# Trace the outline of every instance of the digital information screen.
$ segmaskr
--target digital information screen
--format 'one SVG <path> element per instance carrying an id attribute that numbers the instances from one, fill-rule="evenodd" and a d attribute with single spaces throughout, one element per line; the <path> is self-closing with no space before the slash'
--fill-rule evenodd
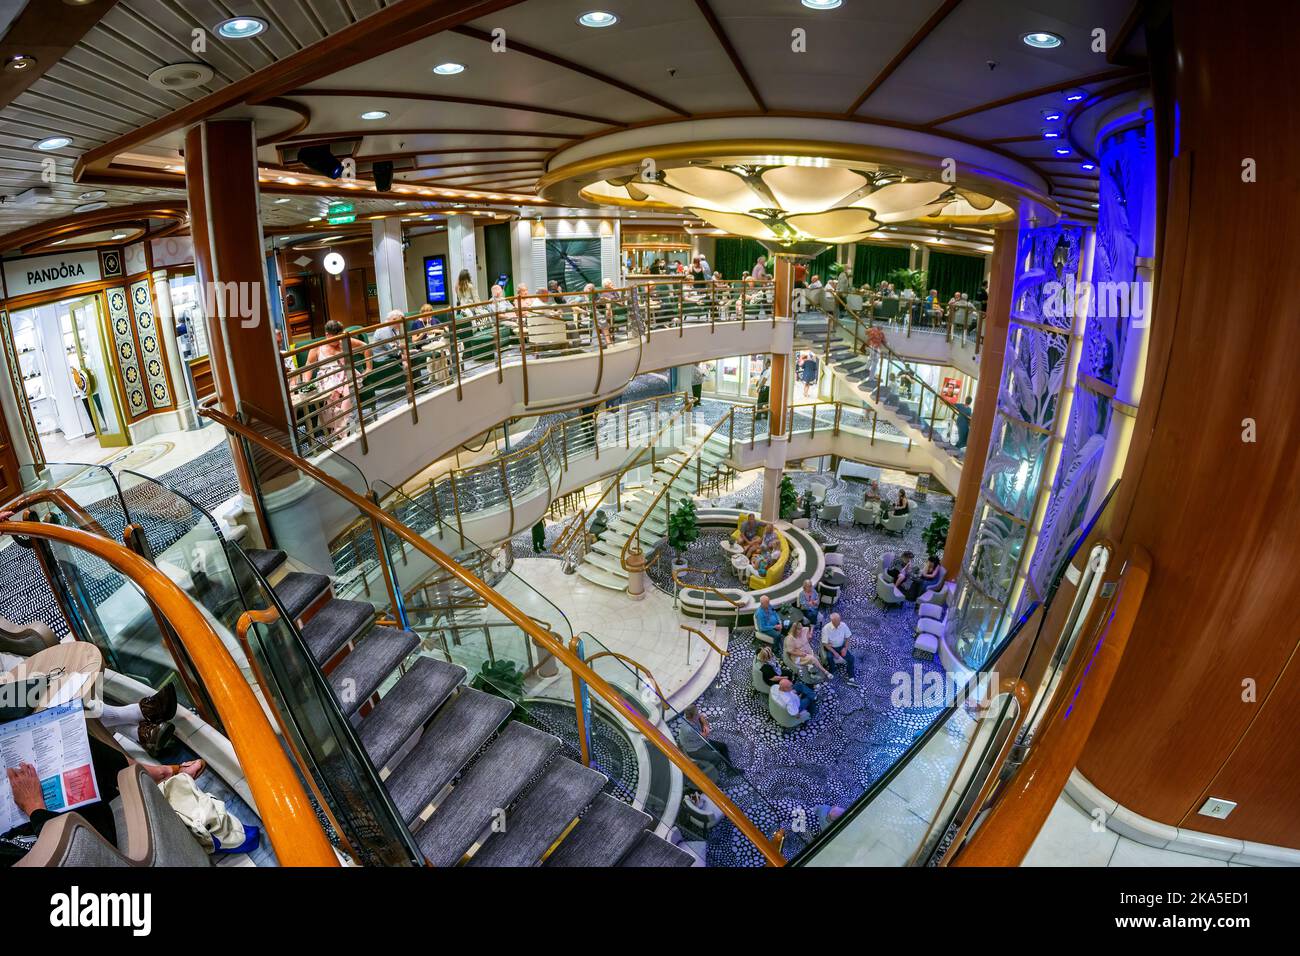
<path id="1" fill-rule="evenodd" d="M 448 295 L 446 278 L 447 266 L 447 257 L 442 254 L 424 257 L 424 266 L 426 282 L 426 299 L 428 303 L 435 305 L 444 305 L 448 303 Z"/>

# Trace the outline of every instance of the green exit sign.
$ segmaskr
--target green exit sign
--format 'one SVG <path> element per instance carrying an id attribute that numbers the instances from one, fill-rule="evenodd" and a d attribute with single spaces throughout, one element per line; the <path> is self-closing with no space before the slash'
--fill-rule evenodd
<path id="1" fill-rule="evenodd" d="M 344 225 L 353 223 L 357 219 L 354 213 L 345 215 L 329 216 L 327 220 L 329 225 Z"/>
<path id="2" fill-rule="evenodd" d="M 350 203 L 332 203 L 327 208 L 327 216 L 334 217 L 354 213 L 355 209 L 354 205 Z"/>

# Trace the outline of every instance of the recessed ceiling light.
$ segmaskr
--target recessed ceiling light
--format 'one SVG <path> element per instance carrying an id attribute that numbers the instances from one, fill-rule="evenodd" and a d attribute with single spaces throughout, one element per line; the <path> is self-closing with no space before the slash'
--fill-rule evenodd
<path id="1" fill-rule="evenodd" d="M 1046 121 L 1051 122 L 1055 122 L 1062 119 L 1062 113 L 1058 110 L 1052 109 L 1042 110 L 1042 118 Z"/>
<path id="2" fill-rule="evenodd" d="M 837 8 L 842 5 L 842 0 L 802 0 L 802 4 L 806 7 L 817 10 L 824 10 Z"/>
<path id="3" fill-rule="evenodd" d="M 433 67 L 433 73 L 440 75 L 454 75 L 462 72 L 466 69 L 463 64 L 451 62 L 446 62 Z"/>
<path id="4" fill-rule="evenodd" d="M 1051 49 L 1061 46 L 1063 42 L 1062 37 L 1055 33 L 1039 31 L 1024 34 L 1021 38 L 1023 43 L 1037 49 Z"/>
<path id="5" fill-rule="evenodd" d="M 285 204 L 290 202 L 292 200 L 288 197 L 276 198 L 275 203 L 278 204 Z"/>
<path id="6" fill-rule="evenodd" d="M 1095 163 L 1089 162 L 1081 163 L 1081 169 L 1088 171 L 1092 171 L 1097 168 Z"/>
<path id="7" fill-rule="evenodd" d="M 308 220 L 311 222 L 321 222 L 323 217 L 318 216 L 316 217 L 312 217 Z"/>
<path id="8" fill-rule="evenodd" d="M 93 190 L 91 191 L 84 192 L 78 197 L 80 201 L 85 202 L 102 199 L 106 195 L 106 191 L 102 190 Z"/>
<path id="9" fill-rule="evenodd" d="M 241 16 L 228 19 L 218 24 L 215 30 L 223 37 L 233 39 L 242 39 L 249 38 L 259 35 L 267 29 L 267 22 L 258 18 Z"/>
<path id="10" fill-rule="evenodd" d="M 1091 203 L 1090 204 L 1091 208 L 1095 209 L 1099 209 L 1099 203 L 1095 202 Z"/>
<path id="11" fill-rule="evenodd" d="M 1065 98 L 1067 102 L 1077 102 L 1083 100 L 1085 97 L 1085 92 L 1081 90 L 1076 89 L 1072 90 L 1066 91 Z"/>
<path id="12" fill-rule="evenodd" d="M 387 118 L 389 114 L 387 111 L 379 110 L 373 110 L 362 113 L 360 118 L 364 120 L 371 121 L 381 120 Z"/>
<path id="13" fill-rule="evenodd" d="M 407 201 L 399 201 L 394 204 L 399 207 L 407 205 Z"/>
<path id="14" fill-rule="evenodd" d="M 601 28 L 611 26 L 618 22 L 618 17 L 615 15 L 606 11 L 590 11 L 581 15 L 577 18 L 577 22 L 584 26 L 594 28 Z"/>
<path id="15" fill-rule="evenodd" d="M 1049 129 L 1043 129 L 1042 134 L 1045 139 L 1055 139 L 1060 138 L 1062 134 L 1059 130 Z"/>
<path id="16" fill-rule="evenodd" d="M 126 234 L 122 233 L 117 233 L 110 237 L 110 241 L 118 241 L 122 240 L 126 238 Z"/>
<path id="17" fill-rule="evenodd" d="M 1067 147 L 1057 147 L 1054 152 L 1058 155 L 1064 156 L 1068 155 L 1072 151 Z"/>
<path id="18" fill-rule="evenodd" d="M 106 208 L 109 203 L 102 201 L 96 201 L 77 206 L 73 211 L 78 214 L 91 212 Z"/>
<path id="19" fill-rule="evenodd" d="M 36 144 L 36 148 L 43 151 L 49 151 L 61 149 L 71 144 L 73 140 L 64 136 L 55 136 L 40 141 Z"/>
<path id="20" fill-rule="evenodd" d="M 24 54 L 18 54 L 9 58 L 6 62 L 4 67 L 7 71 L 16 72 L 20 72 L 28 69 L 36 65 L 37 61 L 34 57 Z"/>

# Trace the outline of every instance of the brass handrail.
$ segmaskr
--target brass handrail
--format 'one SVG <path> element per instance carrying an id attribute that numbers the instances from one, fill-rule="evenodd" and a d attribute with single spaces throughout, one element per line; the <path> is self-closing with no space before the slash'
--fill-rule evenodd
<path id="1" fill-rule="evenodd" d="M 836 291 L 833 295 L 854 318 L 854 327 L 851 329 L 828 311 L 828 323 L 849 333 L 855 346 L 863 345 L 880 353 L 881 366 L 877 372 L 877 401 L 879 397 L 880 385 L 885 374 L 885 363 L 893 363 L 906 371 L 910 364 L 924 364 L 914 360 L 910 362 L 891 349 L 885 341 L 875 344 L 859 336 L 858 327 L 862 321 L 861 316 L 844 302 Z M 918 385 L 923 396 L 928 392 L 932 396 L 927 435 L 923 420 L 915 426 L 928 441 L 934 442 L 936 418 L 940 402 L 956 417 L 970 420 L 971 414 L 962 410 L 954 403 L 945 398 L 917 375 L 912 374 L 912 381 Z M 923 407 L 923 397 L 918 403 L 918 413 Z M 830 337 L 828 329 L 827 346 L 829 350 Z M 868 321 L 868 327 L 875 327 Z"/>
<path id="2" fill-rule="evenodd" d="M 679 624 L 680 628 L 696 635 L 703 639 L 707 644 L 721 656 L 724 657 L 728 655 L 728 651 L 720 647 L 702 631 L 698 629 L 685 624 Z"/>
<path id="3" fill-rule="evenodd" d="M 463 348 L 458 337 L 493 329 L 493 341 L 487 344 L 495 361 L 498 382 L 502 381 L 502 353 L 517 348 L 524 377 L 524 405 L 528 404 L 527 360 L 550 356 L 587 350 L 579 339 L 590 332 L 590 349 L 598 352 L 597 384 L 592 394 L 598 396 L 604 376 L 604 351 L 613 344 L 618 330 L 612 319 L 605 334 L 599 328 L 596 309 L 626 308 L 623 339 L 641 346 L 655 328 L 684 328 L 683 304 L 690 290 L 685 277 L 665 277 L 659 281 L 585 293 L 571 292 L 553 294 L 540 290 L 533 294 L 444 307 L 431 313 L 412 313 L 399 320 L 379 322 L 281 350 L 281 372 L 295 430 L 314 418 L 316 430 L 328 424 L 326 444 L 347 433 L 354 417 L 365 454 L 366 390 L 404 393 L 413 421 L 418 419 L 414 399 L 428 385 L 456 385 L 458 400 L 462 400 Z M 325 418 L 329 394 L 307 388 L 323 373 L 327 380 L 338 374 L 340 381 L 329 390 L 349 392 L 352 407 Z M 379 382 L 359 380 L 354 362 L 363 357 L 367 376 L 374 370 L 374 357 L 398 354 Z M 393 333 L 379 342 L 369 341 L 357 352 L 351 344 L 356 333 L 371 335 L 388 328 Z M 529 318 L 557 316 L 559 328 L 538 330 L 529 327 Z M 343 354 L 311 362 L 311 351 L 322 346 L 337 346 Z M 743 303 L 746 289 L 771 285 L 746 279 L 723 282 L 723 286 L 739 286 Z M 658 286 L 673 287 L 675 301 L 665 307 Z M 501 324 L 514 329 L 516 342 L 502 345 Z M 713 314 L 714 294 L 710 294 L 707 305 L 711 331 L 718 318 Z M 415 318 L 430 323 L 414 331 L 408 324 Z M 743 325 L 748 317 L 742 308 L 736 319 Z M 577 316 L 577 334 L 567 320 Z M 766 297 L 753 297 L 750 302 L 766 303 Z M 590 329 L 581 321 L 589 312 Z M 646 339 L 641 337 L 642 309 Z"/>
<path id="4" fill-rule="evenodd" d="M 669 706 L 667 697 L 663 692 L 660 685 L 649 668 L 629 656 L 607 649 L 585 658 L 585 662 L 590 666 L 595 661 L 603 657 L 613 657 L 645 673 L 654 687 L 656 692 L 665 705 Z"/>
<path id="5" fill-rule="evenodd" d="M 702 574 L 708 576 L 714 572 L 688 567 L 672 569 L 671 575 L 674 584 L 683 589 L 692 589 L 715 594 L 735 609 L 743 607 L 744 602 L 738 602 L 733 600 L 719 589 L 710 585 L 700 584 L 692 584 L 682 581 L 678 575 L 688 572 Z"/>
<path id="6" fill-rule="evenodd" d="M 180 638 L 213 702 L 247 780 L 253 798 L 281 866 L 338 866 L 338 860 L 294 768 L 247 681 L 212 625 L 178 585 L 142 557 L 118 543 L 83 530 L 36 522 L 0 521 L 0 534 L 56 541 L 98 557 L 135 584 Z"/>
<path id="7" fill-rule="evenodd" d="M 540 627 L 532 619 L 426 539 L 309 462 L 281 447 L 215 407 L 204 407 L 201 414 L 223 425 L 226 429 L 286 462 L 367 514 L 431 559 L 467 588 L 481 597 L 573 672 L 626 719 L 690 779 L 693 784 L 710 798 L 746 838 L 759 850 L 770 865 L 783 866 L 785 861 L 778 848 L 692 760 L 642 715 L 630 706 L 616 690 L 551 633 Z"/>
<path id="8" fill-rule="evenodd" d="M 658 505 L 659 501 L 668 493 L 677 477 L 696 455 L 701 453 L 705 445 L 718 431 L 724 423 L 731 423 L 737 406 L 733 406 L 725 415 L 721 417 L 695 446 L 693 453 L 687 454 L 682 462 L 663 485 L 642 514 L 620 551 L 620 565 L 625 570 L 632 570 L 628 563 L 628 553 L 641 553 L 639 534 L 644 523 Z"/>
<path id="9" fill-rule="evenodd" d="M 574 535 L 573 529 L 580 527 L 585 529 L 587 523 L 612 490 L 616 489 L 627 472 L 643 465 L 642 458 L 645 452 L 644 447 L 640 453 L 622 467 L 618 473 L 608 484 L 595 503 L 580 514 L 580 521 L 570 521 L 557 539 L 552 548 L 553 553 L 561 553 Z M 665 431 L 677 423 L 679 418 L 691 408 L 685 401 L 686 392 L 677 392 L 663 397 L 672 398 L 683 398 L 683 405 L 659 429 L 645 447 L 652 450 L 658 447 L 659 440 Z"/>

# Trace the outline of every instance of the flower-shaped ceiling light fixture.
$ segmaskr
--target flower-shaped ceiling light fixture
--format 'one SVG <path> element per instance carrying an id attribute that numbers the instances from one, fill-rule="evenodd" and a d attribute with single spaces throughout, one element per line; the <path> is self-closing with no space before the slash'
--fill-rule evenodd
<path id="1" fill-rule="evenodd" d="M 805 160 L 747 164 L 689 165 L 656 172 L 653 177 L 631 176 L 594 183 L 582 192 L 591 201 L 678 207 L 732 234 L 783 245 L 809 241 L 845 243 L 862 239 L 885 224 L 918 220 L 987 222 L 1013 213 L 1007 205 L 988 197 L 946 183 L 910 179 L 894 169 L 835 166 L 823 161 Z"/>

